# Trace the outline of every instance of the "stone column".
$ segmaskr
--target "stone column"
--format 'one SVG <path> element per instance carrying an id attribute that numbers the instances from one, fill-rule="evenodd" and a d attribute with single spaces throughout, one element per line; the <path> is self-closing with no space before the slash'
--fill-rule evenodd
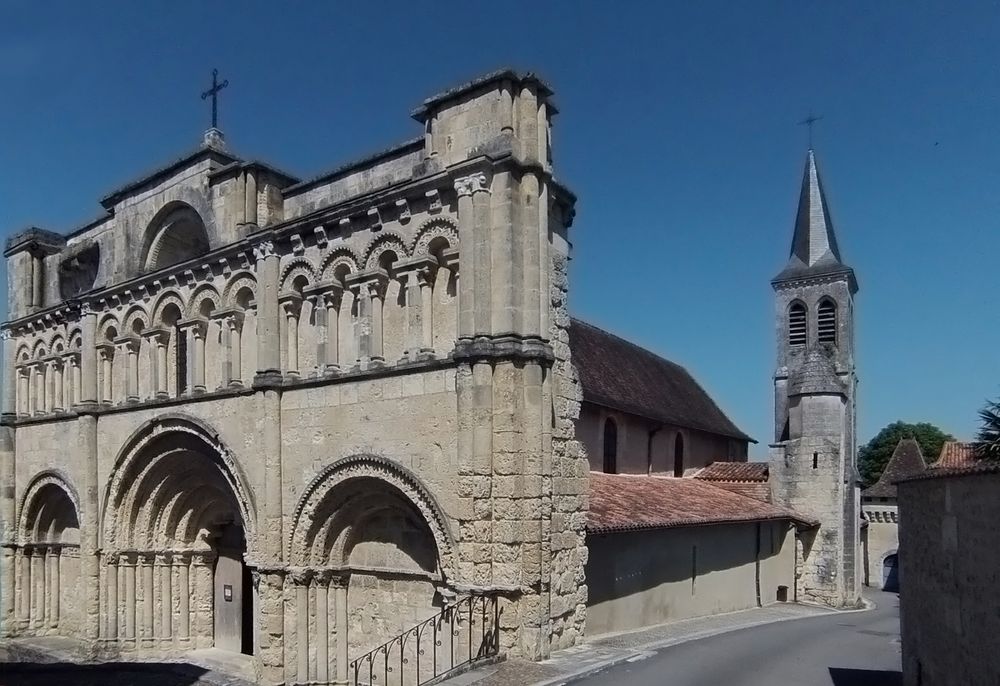
<path id="1" fill-rule="evenodd" d="M 16 340 L 9 329 L 3 329 L 0 333 L 0 339 L 3 343 L 3 377 L 4 383 L 2 401 L 0 405 L 0 416 L 11 419 L 17 415 L 17 405 L 18 375 L 16 369 Z"/>
<path id="2" fill-rule="evenodd" d="M 78 444 L 75 458 L 81 464 L 82 480 L 80 523 L 80 565 L 81 573 L 80 584 L 84 600 L 82 626 L 85 634 L 89 639 L 97 638 L 99 630 L 100 585 L 98 539 L 99 521 L 98 514 L 99 493 L 102 485 L 98 480 L 98 454 L 97 443 L 98 425 L 97 418 L 92 414 L 81 413 L 77 420 L 77 428 Z"/>
<path id="3" fill-rule="evenodd" d="M 286 319 L 286 330 L 287 334 L 286 353 L 287 375 L 294 377 L 299 377 L 299 317 L 301 313 L 302 298 L 297 295 L 289 294 L 282 297 L 281 303 Z"/>
<path id="4" fill-rule="evenodd" d="M 337 577 L 332 580 L 334 590 L 336 623 L 336 680 L 338 684 L 348 684 L 348 675 L 349 655 L 348 619 L 347 604 L 347 580 L 342 577 Z"/>
<path id="5" fill-rule="evenodd" d="M 342 287 L 335 286 L 323 293 L 323 303 L 326 309 L 326 329 L 325 368 L 326 374 L 340 372 L 339 338 L 340 334 L 339 329 L 340 307 L 342 300 Z"/>
<path id="6" fill-rule="evenodd" d="M 43 287 L 43 257 L 39 254 L 33 252 L 31 258 L 32 272 L 31 305 L 35 308 L 39 308 L 44 306 Z"/>
<path id="7" fill-rule="evenodd" d="M 62 380 L 61 407 L 65 409 L 69 409 L 73 407 L 75 403 L 74 398 L 74 355 L 68 354 L 61 359 L 62 375 Z"/>
<path id="8" fill-rule="evenodd" d="M 328 596 L 329 572 L 318 573 L 314 578 L 316 598 L 315 614 L 316 618 L 316 671 L 315 680 L 321 683 L 327 683 L 329 679 L 329 617 Z"/>
<path id="9" fill-rule="evenodd" d="M 280 381 L 281 374 L 280 357 L 278 291 L 279 267 L 279 259 L 274 250 L 273 242 L 267 240 L 254 246 L 258 287 L 257 294 L 258 315 L 257 319 L 258 377 L 271 376 L 273 381 Z"/>
<path id="10" fill-rule="evenodd" d="M 257 186 L 255 173 L 247 169 L 245 179 L 245 202 L 244 215 L 246 224 L 256 224 L 258 216 L 257 199 Z"/>
<path id="11" fill-rule="evenodd" d="M 190 594 L 191 596 L 189 576 L 190 556 L 187 552 L 181 554 L 177 561 L 178 569 L 178 589 L 177 589 L 179 604 L 178 619 L 178 638 L 182 640 L 187 640 L 190 636 Z"/>
<path id="12" fill-rule="evenodd" d="M 10 635 L 14 620 L 14 602 L 16 595 L 16 584 L 15 575 L 17 568 L 15 553 L 16 527 L 15 476 L 16 472 L 13 428 L 2 424 L 0 428 L 0 492 L 0 636 Z"/>
<path id="13" fill-rule="evenodd" d="M 293 580 L 295 584 L 296 642 L 297 668 L 297 682 L 303 684 L 309 682 L 309 606 L 308 602 L 309 580 L 309 573 L 304 572 L 293 575 Z"/>
<path id="14" fill-rule="evenodd" d="M 50 608 L 49 615 L 50 620 L 49 625 L 54 629 L 58 627 L 60 616 L 60 597 L 61 593 L 60 578 L 61 550 L 59 547 L 51 547 L 49 550 L 50 577 L 51 577 L 49 601 Z"/>
<path id="15" fill-rule="evenodd" d="M 63 400 L 64 389 L 63 388 L 63 367 L 61 359 L 55 359 L 50 362 L 51 367 L 52 385 L 52 397 L 51 408 L 53 412 L 60 412 L 64 409 Z"/>
<path id="16" fill-rule="evenodd" d="M 14 550 L 14 588 L 15 594 L 12 598 L 14 605 L 14 615 L 12 625 L 4 628 L 4 635 L 10 635 L 22 626 L 27 617 L 28 599 L 28 577 L 30 573 L 28 569 L 28 563 L 23 548 L 17 546 Z"/>
<path id="17" fill-rule="evenodd" d="M 71 397 L 71 405 L 74 406 L 82 403 L 82 381 L 81 358 L 80 353 L 76 353 L 69 356 L 70 363 L 72 388 Z"/>
<path id="18" fill-rule="evenodd" d="M 169 398 L 169 381 L 167 373 L 167 354 L 171 331 L 161 328 L 143 330 L 142 335 L 149 343 L 152 353 L 153 397 L 159 399 Z"/>
<path id="19" fill-rule="evenodd" d="M 243 387 L 242 372 L 242 330 L 244 315 L 239 311 L 226 317 L 225 324 L 228 335 L 228 372 L 226 380 L 228 386 Z"/>
<path id="20" fill-rule="evenodd" d="M 458 302 L 458 337 L 462 339 L 471 339 L 475 334 L 475 281 L 473 277 L 476 273 L 475 268 L 475 221 L 472 198 L 473 185 L 470 177 L 456 179 L 454 186 L 458 197 L 459 243 L 462 247 L 459 257 L 461 277 L 459 281 Z"/>
<path id="21" fill-rule="evenodd" d="M 139 356 L 139 339 L 131 336 L 125 336 L 116 340 L 117 348 L 125 355 L 126 367 L 126 402 L 130 402 L 134 403 L 139 401 L 139 383 L 138 378 Z"/>
<path id="22" fill-rule="evenodd" d="M 30 373 L 29 368 L 22 366 L 17 371 L 18 388 L 17 399 L 19 416 L 28 416 L 31 414 Z"/>
<path id="23" fill-rule="evenodd" d="M 201 319 L 190 322 L 186 327 L 188 332 L 189 350 L 191 362 L 189 370 L 189 393 L 194 394 L 202 394 L 206 392 L 205 379 L 205 349 L 207 330 L 207 322 Z"/>
<path id="24" fill-rule="evenodd" d="M 125 627 L 124 638 L 130 640 L 136 640 L 136 614 L 137 610 L 136 593 L 136 569 L 137 557 L 133 552 L 122 556 L 122 563 L 124 567 L 124 607 Z"/>
<path id="25" fill-rule="evenodd" d="M 191 595 L 195 602 L 194 619 L 192 630 L 195 648 L 207 648 L 213 646 L 214 628 L 214 603 L 213 566 L 215 555 L 210 551 L 199 551 L 192 554 L 192 561 L 191 574 L 195 577 L 192 581 L 193 590 Z"/>
<path id="26" fill-rule="evenodd" d="M 370 300 L 371 334 L 371 351 L 370 358 L 372 363 L 384 363 L 383 324 L 383 301 L 386 290 L 386 283 L 380 280 L 368 284 L 367 289 Z"/>
<path id="27" fill-rule="evenodd" d="M 48 400 L 49 400 L 47 370 L 48 366 L 47 362 L 39 362 L 36 366 L 36 404 L 35 415 L 45 414 L 49 409 Z"/>
<path id="28" fill-rule="evenodd" d="M 115 640 L 119 637 L 118 630 L 118 615 L 119 611 L 118 594 L 118 557 L 116 553 L 112 553 L 109 557 L 109 561 L 106 576 L 106 625 L 105 638 Z"/>
<path id="29" fill-rule="evenodd" d="M 44 550 L 36 547 L 29 548 L 31 558 L 30 569 L 31 567 L 30 627 L 36 631 L 43 626 L 44 612 L 45 581 L 44 558 Z"/>
<path id="30" fill-rule="evenodd" d="M 55 411 L 55 379 L 56 373 L 55 360 L 51 358 L 44 361 L 43 374 L 44 398 L 46 412 L 51 413 Z"/>
<path id="31" fill-rule="evenodd" d="M 156 555 L 156 563 L 159 579 L 159 595 L 158 600 L 160 608 L 159 629 L 159 637 L 164 640 L 168 640 L 173 636 L 172 625 L 172 608 L 173 598 L 171 586 L 172 578 L 172 568 L 170 554 L 162 553 Z"/>
<path id="32" fill-rule="evenodd" d="M 113 400 L 113 385 L 112 381 L 114 353 L 114 348 L 109 344 L 103 344 L 98 347 L 98 355 L 100 356 L 101 378 L 101 384 L 100 402 L 103 404 L 110 404 Z"/>
<path id="33" fill-rule="evenodd" d="M 96 344 L 97 314 L 85 302 L 81 309 L 81 325 L 82 329 L 80 359 L 81 374 L 80 395 L 80 404 L 97 404 L 99 400 L 97 381 L 98 358 Z"/>

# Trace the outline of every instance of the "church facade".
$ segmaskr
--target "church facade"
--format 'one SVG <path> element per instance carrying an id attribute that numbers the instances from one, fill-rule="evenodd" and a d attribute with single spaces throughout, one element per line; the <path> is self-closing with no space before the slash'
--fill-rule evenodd
<path id="1" fill-rule="evenodd" d="M 569 360 L 566 271 L 574 196 L 553 177 L 549 135 L 555 110 L 549 88 L 534 76 L 504 70 L 427 100 L 412 115 L 424 128 L 419 138 L 304 182 L 263 163 L 237 158 L 212 128 L 198 150 L 102 198 L 102 216 L 66 236 L 32 228 L 7 241 L 9 320 L 3 324 L 4 370 L 1 513 L 4 524 L 0 625 L 5 636 L 69 635 L 86 639 L 96 656 L 154 659 L 211 647 L 250 654 L 262 683 L 347 683 L 356 659 L 461 598 L 484 598 L 481 633 L 500 650 L 536 659 L 574 642 L 583 629 L 586 598 L 584 530 L 587 459 L 573 436 L 581 395 Z"/>

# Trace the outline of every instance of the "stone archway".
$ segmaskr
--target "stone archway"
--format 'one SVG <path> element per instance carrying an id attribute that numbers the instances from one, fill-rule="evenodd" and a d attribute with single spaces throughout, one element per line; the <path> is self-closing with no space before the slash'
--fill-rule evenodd
<path id="1" fill-rule="evenodd" d="M 336 461 L 309 484 L 297 509 L 290 542 L 289 559 L 298 571 L 293 577 L 296 595 L 295 613 L 297 664 L 296 683 L 348 678 L 347 664 L 439 612 L 445 603 L 447 562 L 451 559 L 452 542 L 441 511 L 415 475 L 387 458 L 362 455 Z M 389 659 L 415 658 L 394 653 Z"/>
<path id="2" fill-rule="evenodd" d="M 82 609 L 77 591 L 80 581 L 79 532 L 78 501 L 75 493 L 62 476 L 54 472 L 46 472 L 37 476 L 26 490 L 20 510 L 19 533 L 20 543 L 15 552 L 16 616 L 20 632 L 32 635 L 73 635 L 78 631 Z"/>
<path id="3" fill-rule="evenodd" d="M 252 593 L 245 556 L 255 539 L 253 509 L 244 480 L 231 456 L 212 431 L 194 419 L 170 414 L 142 428 L 125 444 L 110 482 L 105 504 L 103 584 L 106 613 L 104 635 L 126 649 L 141 649 L 167 653 L 212 647 L 253 654 L 252 607 Z"/>

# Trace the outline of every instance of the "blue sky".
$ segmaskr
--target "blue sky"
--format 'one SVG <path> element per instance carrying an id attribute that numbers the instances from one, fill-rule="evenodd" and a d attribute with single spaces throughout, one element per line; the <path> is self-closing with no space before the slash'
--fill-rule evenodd
<path id="1" fill-rule="evenodd" d="M 421 132 L 407 112 L 428 95 L 496 67 L 510 65 L 539 72 L 554 87 L 560 111 L 554 134 L 556 173 L 580 195 L 573 232 L 572 306 L 577 314 L 686 365 L 741 427 L 762 442 L 751 453 L 765 455 L 771 427 L 774 344 L 771 279 L 786 260 L 807 139 L 799 121 L 811 110 L 823 115 L 814 139 L 843 256 L 856 269 L 861 287 L 857 303 L 861 441 L 892 420 L 932 421 L 961 437 L 971 438 L 983 399 L 1000 395 L 999 323 L 994 290 L 1000 211 L 1000 8 L 996 3 L 854 2 L 464 2 L 276 3 L 272 2 L 8 3 L 0 10 L 0 227 L 6 234 L 30 224 L 65 232 L 99 214 L 97 198 L 141 173 L 179 156 L 199 141 L 210 111 L 199 97 L 216 66 L 230 82 L 220 105 L 221 124 L 233 149 L 307 177 Z"/>

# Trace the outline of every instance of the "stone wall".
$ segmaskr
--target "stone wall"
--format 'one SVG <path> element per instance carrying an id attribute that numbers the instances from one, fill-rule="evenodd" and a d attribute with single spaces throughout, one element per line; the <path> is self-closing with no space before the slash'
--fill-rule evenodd
<path id="1" fill-rule="evenodd" d="M 588 635 L 630 630 L 669 621 L 746 609 L 777 602 L 780 587 L 784 587 L 788 600 L 792 599 L 795 570 L 795 529 L 787 522 L 763 522 L 615 533 L 588 536 L 589 557 L 587 571 L 590 593 L 587 615 Z"/>
<path id="2" fill-rule="evenodd" d="M 1000 658 L 996 638 L 1000 633 L 1000 595 L 996 591 L 1000 578 L 1000 499 L 1000 469 L 985 467 L 978 473 L 934 475 L 901 482 L 898 486 L 900 554 L 900 606 L 904 683 L 908 686 L 965 686 L 995 684 L 1000 670 Z"/>
<path id="3" fill-rule="evenodd" d="M 883 564 L 886 557 L 897 553 L 899 548 L 898 523 L 898 509 L 894 499 L 888 502 L 864 502 L 863 507 L 863 516 L 868 525 L 863 539 L 865 574 L 865 584 L 877 588 L 883 588 Z"/>

